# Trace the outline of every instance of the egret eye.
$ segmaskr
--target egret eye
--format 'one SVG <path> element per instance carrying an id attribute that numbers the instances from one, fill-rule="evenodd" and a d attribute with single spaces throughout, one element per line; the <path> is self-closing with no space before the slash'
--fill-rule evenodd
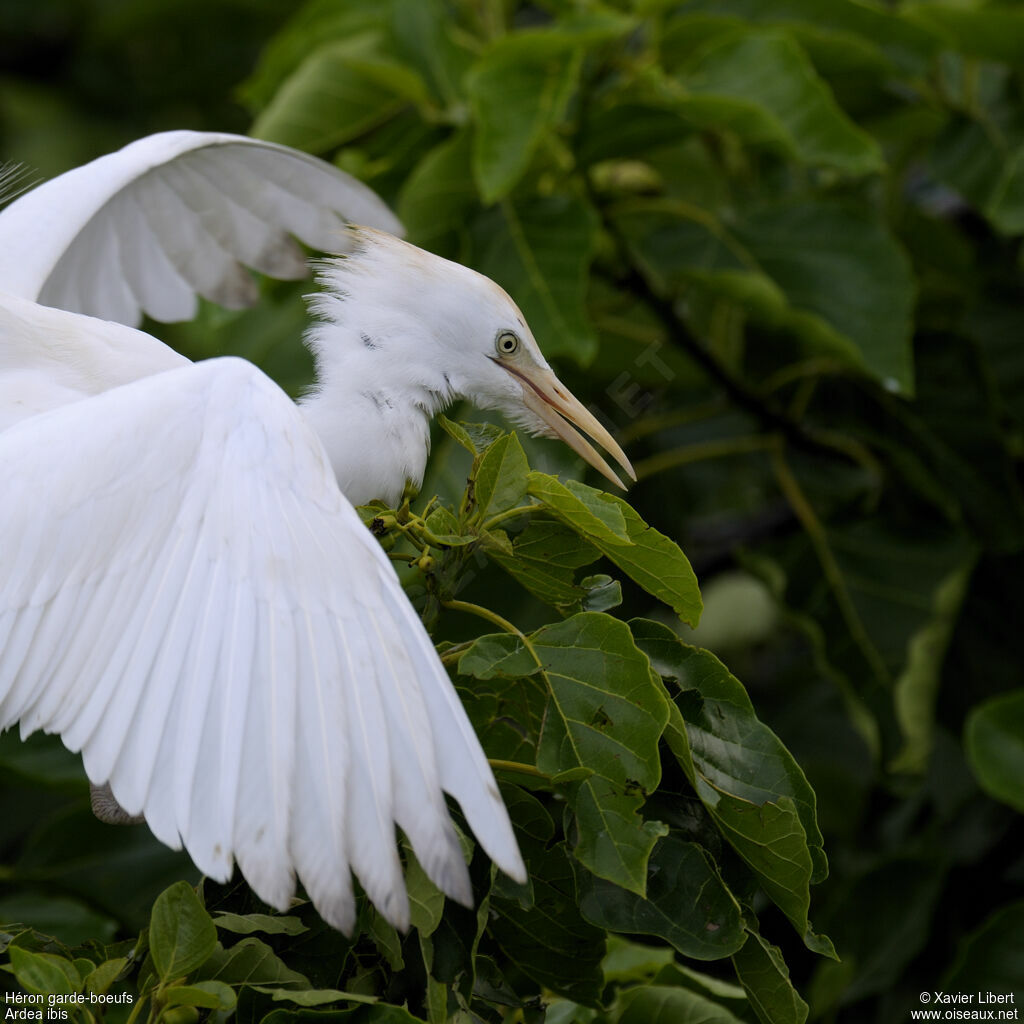
<path id="1" fill-rule="evenodd" d="M 517 335 L 510 331 L 502 331 L 497 336 L 495 344 L 498 355 L 507 356 L 514 354 L 519 347 L 520 341 Z"/>

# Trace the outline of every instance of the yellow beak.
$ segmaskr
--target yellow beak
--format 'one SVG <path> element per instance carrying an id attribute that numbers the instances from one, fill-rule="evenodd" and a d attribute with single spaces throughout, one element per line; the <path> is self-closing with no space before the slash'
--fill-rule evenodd
<path id="1" fill-rule="evenodd" d="M 522 382 L 524 404 L 547 424 L 555 434 L 588 463 L 618 487 L 626 489 L 619 477 L 606 461 L 574 427 L 578 427 L 604 448 L 616 461 L 633 481 L 636 475 L 628 459 L 618 444 L 598 421 L 568 390 L 549 369 L 536 366 L 514 366 L 499 360 L 499 364 Z"/>

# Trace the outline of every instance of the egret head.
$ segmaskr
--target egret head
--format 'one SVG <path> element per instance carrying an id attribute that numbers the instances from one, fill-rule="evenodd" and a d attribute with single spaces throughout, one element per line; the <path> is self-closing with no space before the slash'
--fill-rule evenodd
<path id="1" fill-rule="evenodd" d="M 426 252 L 389 234 L 368 228 L 351 228 L 351 247 L 347 255 L 322 262 L 318 277 L 325 290 L 313 299 L 312 309 L 327 322 L 345 327 L 367 349 L 376 352 L 408 386 L 436 399 L 419 403 L 432 412 L 456 398 L 465 398 L 482 409 L 493 409 L 532 434 L 559 438 L 613 483 L 624 484 L 579 430 L 598 442 L 634 480 L 636 475 L 618 444 L 592 414 L 565 387 L 550 368 L 520 310 L 505 291 L 488 278 L 468 268 Z M 314 332 L 309 341 L 320 362 L 330 342 L 325 332 Z"/>

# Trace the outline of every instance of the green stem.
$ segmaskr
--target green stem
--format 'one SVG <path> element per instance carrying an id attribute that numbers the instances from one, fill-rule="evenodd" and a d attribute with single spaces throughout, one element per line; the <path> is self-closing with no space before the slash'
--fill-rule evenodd
<path id="1" fill-rule="evenodd" d="M 443 607 L 450 610 L 460 611 L 478 616 L 497 626 L 505 632 L 512 634 L 520 639 L 539 667 L 543 668 L 543 664 L 539 658 L 529 638 L 513 624 L 495 612 L 482 606 L 467 602 L 454 599 L 440 602 Z"/>
<path id="2" fill-rule="evenodd" d="M 840 567 L 832 551 L 825 528 L 817 516 L 786 461 L 782 444 L 777 444 L 772 454 L 772 458 L 776 479 L 787 501 L 800 522 L 810 541 L 826 579 L 835 597 L 841 615 L 855 642 L 872 669 L 881 680 L 890 681 L 890 675 L 857 610 L 848 589 Z"/>
<path id="3" fill-rule="evenodd" d="M 536 511 L 540 506 L 535 503 L 520 506 L 507 510 L 492 517 L 484 523 L 482 529 L 487 530 L 491 529 L 496 525 L 501 522 L 514 517 Z"/>
<path id="4" fill-rule="evenodd" d="M 751 435 L 741 437 L 696 443 L 660 453 L 638 462 L 635 467 L 637 479 L 641 480 L 675 467 L 709 459 L 732 456 L 773 449 L 777 443 L 776 435 Z"/>
<path id="5" fill-rule="evenodd" d="M 527 764 L 499 759 L 487 759 L 492 770 L 500 770 L 514 772 L 545 780 L 550 782 L 550 777 L 535 767 Z"/>
<path id="6" fill-rule="evenodd" d="M 510 622 L 491 610 L 479 605 L 455 599 L 441 601 L 442 606 L 450 610 L 460 611 L 475 615 L 488 621 L 497 626 L 504 631 L 525 639 L 524 634 Z"/>
<path id="7" fill-rule="evenodd" d="M 127 1019 L 126 1024 L 135 1024 L 135 1022 L 147 1000 L 148 996 L 144 994 L 139 997 L 139 999 L 132 1011 Z"/>
<path id="8" fill-rule="evenodd" d="M 641 418 L 625 426 L 620 432 L 620 439 L 623 443 L 636 440 L 666 430 L 702 421 L 721 414 L 727 408 L 719 397 L 705 402 Z"/>

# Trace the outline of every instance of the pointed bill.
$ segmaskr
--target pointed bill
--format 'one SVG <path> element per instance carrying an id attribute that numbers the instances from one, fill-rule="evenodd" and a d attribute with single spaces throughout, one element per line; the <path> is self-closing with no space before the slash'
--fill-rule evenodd
<path id="1" fill-rule="evenodd" d="M 574 427 L 578 427 L 607 451 L 632 480 L 636 481 L 636 475 L 627 457 L 613 437 L 558 379 L 550 369 L 538 367 L 515 367 L 502 363 L 503 367 L 522 381 L 524 404 L 545 422 L 555 434 L 588 463 L 618 487 L 626 489 L 620 478 L 604 459 Z"/>

